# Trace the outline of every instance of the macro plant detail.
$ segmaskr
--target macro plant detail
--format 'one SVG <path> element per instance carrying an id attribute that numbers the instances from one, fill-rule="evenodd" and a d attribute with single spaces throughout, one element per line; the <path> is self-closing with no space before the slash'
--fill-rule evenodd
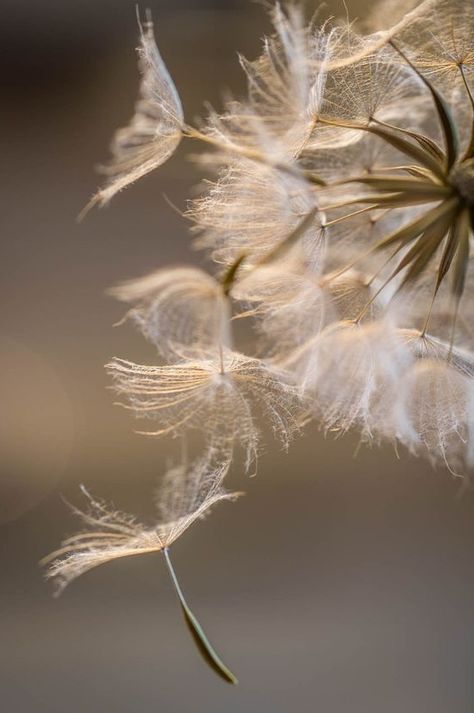
<path id="1" fill-rule="evenodd" d="M 212 110 L 199 128 L 187 124 L 179 95 L 156 47 L 151 19 L 140 25 L 140 94 L 131 123 L 115 135 L 106 183 L 87 206 L 107 204 L 115 194 L 168 160 L 182 141 L 201 142 L 206 150 L 197 160 L 214 178 L 185 211 L 197 245 L 216 263 L 215 277 L 196 267 L 162 267 L 149 275 L 120 285 L 111 292 L 129 307 L 123 321 L 131 321 L 158 350 L 159 365 L 141 365 L 116 357 L 106 366 L 122 405 L 151 426 L 140 430 L 151 436 L 172 436 L 183 441 L 194 431 L 204 455 L 169 472 L 161 485 L 159 525 L 147 529 L 90 498 L 91 514 L 77 512 L 91 531 L 71 537 L 55 554 L 48 573 L 63 587 L 80 574 L 111 559 L 148 552 L 163 552 L 188 625 L 208 663 L 229 683 L 236 680 L 215 653 L 186 604 L 169 558 L 169 546 L 218 500 L 233 498 L 221 486 L 232 462 L 238 460 L 246 472 L 255 464 L 260 448 L 259 415 L 263 415 L 284 448 L 309 419 L 315 419 L 323 430 L 340 433 L 355 429 L 363 442 L 391 442 L 448 469 L 455 476 L 468 478 L 474 462 L 474 335 L 471 313 L 474 285 L 471 247 L 474 227 L 474 7 L 469 0 L 428 0 L 400 5 L 380 0 L 363 35 L 353 25 L 315 16 L 308 21 L 298 4 L 272 8 L 273 35 L 265 40 L 262 55 L 254 62 L 239 58 L 249 86 L 245 100 L 229 100 L 221 114 Z M 251 355 L 239 350 L 234 328 L 238 319 L 251 323 L 257 339 Z M 394 21 L 387 30 L 379 23 L 390 14 Z"/>
<path id="2" fill-rule="evenodd" d="M 155 502 L 159 522 L 151 528 L 137 522 L 133 516 L 117 511 L 96 500 L 83 488 L 89 507 L 86 512 L 72 506 L 73 511 L 83 522 L 88 529 L 63 541 L 61 547 L 43 560 L 44 564 L 50 564 L 47 576 L 55 580 L 57 595 L 78 576 L 106 562 L 125 557 L 161 552 L 179 600 L 185 621 L 200 651 L 211 668 L 227 682 L 235 684 L 238 680 L 222 661 L 208 640 L 195 616 L 189 607 L 180 586 L 170 558 L 170 547 L 195 521 L 204 517 L 212 506 L 221 501 L 235 499 L 240 494 L 224 490 L 222 483 L 230 464 L 230 453 L 217 453 L 211 448 L 204 455 L 191 464 L 183 462 L 167 471 L 160 485 Z"/>

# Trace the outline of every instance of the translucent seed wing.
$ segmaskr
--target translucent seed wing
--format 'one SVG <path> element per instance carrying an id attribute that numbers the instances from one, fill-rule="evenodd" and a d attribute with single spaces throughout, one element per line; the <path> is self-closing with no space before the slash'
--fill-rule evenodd
<path id="1" fill-rule="evenodd" d="M 93 198 L 88 207 L 97 203 L 101 205 L 108 203 L 115 194 L 162 164 L 173 154 L 181 139 L 181 128 L 184 120 L 181 102 L 174 84 L 162 59 L 155 41 L 152 22 L 148 20 L 142 28 L 140 24 L 139 68 L 141 75 L 139 97 L 135 107 L 135 113 L 128 125 L 116 132 L 111 146 L 112 158 L 108 166 L 101 170 L 109 177 L 107 183 Z"/>

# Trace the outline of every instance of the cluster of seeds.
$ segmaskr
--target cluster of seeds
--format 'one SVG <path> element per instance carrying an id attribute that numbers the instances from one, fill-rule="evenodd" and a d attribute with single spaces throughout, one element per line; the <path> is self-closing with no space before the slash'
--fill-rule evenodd
<path id="1" fill-rule="evenodd" d="M 454 475 L 468 476 L 474 464 L 474 334 L 471 311 L 474 297 L 474 273 L 471 249 L 474 226 L 474 8 L 471 0 L 431 0 L 396 3 L 382 0 L 372 15 L 372 30 L 361 36 L 352 26 L 314 17 L 308 22 L 297 4 L 271 10 L 275 33 L 265 41 L 262 55 L 255 61 L 240 60 L 249 85 L 246 99 L 228 101 L 223 113 L 212 112 L 199 129 L 187 124 L 178 94 L 158 52 L 150 18 L 141 28 L 139 57 L 142 80 L 135 114 L 129 125 L 115 134 L 107 182 L 90 203 L 104 205 L 120 190 L 168 160 L 183 138 L 202 141 L 209 150 L 198 159 L 215 178 L 187 210 L 198 247 L 207 251 L 217 267 L 213 276 L 198 268 L 165 268 L 115 288 L 114 295 L 131 306 L 127 316 L 157 348 L 160 364 L 146 366 L 115 358 L 107 367 L 124 406 L 152 425 L 144 430 L 152 436 L 170 434 L 183 440 L 191 429 L 198 434 L 203 451 L 197 459 L 174 468 L 165 478 L 159 498 L 160 521 L 148 529 L 92 500 L 92 515 L 81 515 L 94 532 L 67 539 L 49 571 L 62 584 L 108 559 L 163 549 L 169 563 L 168 546 L 215 502 L 228 496 L 221 485 L 233 459 L 240 458 L 248 470 L 255 461 L 260 446 L 259 414 L 265 417 L 284 446 L 305 421 L 314 417 L 323 429 L 341 433 L 354 428 L 363 440 L 388 440 L 449 469 Z M 257 339 L 251 355 L 237 351 L 231 328 L 238 317 L 252 323 Z M 199 639 L 210 664 L 228 681 L 233 678 L 205 639 Z M 376 23 L 397 11 L 391 27 L 382 29 Z M 196 621 L 185 607 L 188 625 Z"/>

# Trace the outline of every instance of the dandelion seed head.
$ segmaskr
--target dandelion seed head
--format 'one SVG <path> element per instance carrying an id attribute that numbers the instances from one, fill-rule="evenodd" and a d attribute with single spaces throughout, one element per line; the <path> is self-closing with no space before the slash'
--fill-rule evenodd
<path id="1" fill-rule="evenodd" d="M 275 6 L 271 13 L 273 29 L 256 60 L 240 59 L 248 90 L 243 99 L 228 99 L 221 114 L 212 109 L 198 129 L 183 125 L 182 112 L 174 87 L 159 64 L 158 114 L 149 116 L 157 129 L 163 121 L 163 106 L 168 106 L 167 121 L 189 139 L 203 141 L 209 149 L 200 160 L 214 175 L 188 209 L 198 247 L 206 251 L 216 265 L 217 279 L 193 267 L 162 270 L 117 289 L 117 297 L 131 304 L 129 315 L 168 363 L 164 366 L 144 366 L 116 359 L 109 366 L 116 390 L 137 417 L 156 421 L 158 428 L 150 433 L 183 437 L 189 429 L 207 432 L 206 441 L 219 449 L 241 446 L 247 467 L 256 457 L 261 437 L 255 415 L 259 406 L 284 444 L 311 402 L 311 413 L 326 431 L 360 430 L 364 439 L 400 439 L 403 429 L 394 414 L 402 414 L 417 438 L 404 440 L 413 451 L 423 452 L 412 443 L 428 443 L 419 404 L 428 404 L 424 392 L 436 393 L 432 382 L 440 381 L 440 395 L 473 378 L 470 367 L 474 338 L 470 315 L 474 295 L 471 250 L 473 227 L 474 106 L 472 52 L 474 13 L 468 0 L 391 3 L 380 3 L 365 34 L 354 24 L 306 17 L 300 5 Z M 232 350 L 232 316 L 253 317 L 259 360 Z M 438 451 L 449 465 L 450 438 L 440 437 Z M 444 396 L 432 401 L 443 424 Z"/>
<path id="2" fill-rule="evenodd" d="M 221 114 L 210 107 L 207 118 L 195 127 L 185 123 L 180 98 L 156 47 L 151 20 L 140 30 L 139 64 L 141 75 L 139 98 L 130 124 L 115 134 L 106 184 L 89 203 L 104 205 L 119 191 L 167 161 L 182 139 L 202 141 L 208 150 L 196 161 L 213 175 L 187 210 L 198 248 L 205 250 L 215 264 L 216 277 L 195 267 L 161 269 L 113 289 L 114 295 L 130 306 L 126 315 L 155 347 L 164 365 L 142 365 L 116 358 L 106 366 L 122 406 L 151 426 L 141 433 L 178 438 L 183 446 L 190 432 L 197 432 L 201 454 L 168 469 L 155 495 L 157 518 L 151 527 L 87 495 L 88 510 L 75 510 L 86 530 L 66 539 L 51 557 L 48 573 L 60 590 L 78 576 L 108 561 L 162 550 L 188 625 L 208 664 L 229 683 L 237 681 L 212 648 L 185 601 L 169 558 L 168 547 L 217 502 L 235 498 L 222 484 L 236 458 L 248 472 L 261 450 L 263 419 L 284 448 L 310 416 L 324 431 L 342 434 L 353 429 L 365 442 L 389 441 L 448 469 L 454 475 L 468 475 L 474 467 L 474 330 L 472 325 L 474 209 L 474 8 L 471 0 L 381 0 L 364 33 L 353 23 L 322 20 L 319 12 L 309 21 L 299 4 L 275 5 L 271 13 L 273 31 L 256 60 L 239 59 L 248 84 L 245 98 L 227 100 Z M 257 341 L 250 357 L 233 348 L 233 318 L 250 318 Z"/>

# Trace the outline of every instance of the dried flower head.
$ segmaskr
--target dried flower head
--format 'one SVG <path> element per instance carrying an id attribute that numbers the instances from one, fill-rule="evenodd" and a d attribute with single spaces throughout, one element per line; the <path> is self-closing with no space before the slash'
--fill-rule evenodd
<path id="1" fill-rule="evenodd" d="M 247 469 L 256 456 L 259 437 L 256 413 L 261 410 L 285 445 L 308 409 L 323 429 L 341 433 L 355 428 L 365 440 L 399 441 L 414 453 L 446 465 L 452 473 L 466 475 L 474 467 L 474 331 L 472 327 L 474 200 L 474 13 L 472 0 L 381 0 L 368 35 L 348 23 L 307 21 L 300 6 L 273 7 L 274 30 L 256 61 L 240 60 L 249 86 L 245 99 L 228 101 L 221 115 L 212 110 L 200 129 L 186 125 L 178 96 L 155 45 L 150 20 L 141 32 L 140 60 L 142 75 L 140 97 L 132 123 L 115 136 L 109 182 L 91 202 L 104 204 L 119 190 L 167 160 L 183 137 L 213 148 L 200 159 L 216 176 L 189 208 L 198 247 L 207 250 L 217 266 L 216 279 L 196 268 L 163 269 L 115 289 L 116 297 L 131 304 L 130 316 L 168 364 L 147 367 L 116 358 L 107 366 L 119 394 L 137 417 L 155 419 L 159 427 L 150 434 L 185 437 L 189 429 L 204 432 L 208 452 L 194 467 L 171 470 L 159 494 L 160 524 L 150 529 L 91 500 L 91 514 L 80 514 L 93 531 L 67 539 L 49 573 L 63 584 L 104 561 L 143 552 L 163 550 L 187 622 L 208 663 L 228 681 L 236 681 L 213 650 L 185 602 L 169 560 L 168 546 L 212 504 L 228 496 L 220 487 L 236 445 L 241 445 Z M 262 341 L 259 359 L 233 351 L 232 315 L 252 317 Z"/>
<path id="2" fill-rule="evenodd" d="M 311 397 L 316 417 L 324 428 L 342 430 L 356 425 L 366 437 L 386 436 L 408 442 L 394 422 L 381 417 L 380 405 L 389 393 L 405 413 L 403 384 L 411 379 L 413 355 L 397 330 L 415 330 L 420 338 L 449 339 L 445 360 L 450 363 L 460 338 L 462 346 L 474 347 L 466 297 L 473 283 L 470 248 L 473 225 L 474 187 L 474 108 L 470 68 L 474 19 L 470 2 L 432 0 L 407 13 L 390 30 L 363 38 L 347 27 L 304 25 L 300 11 L 275 9 L 275 35 L 265 45 L 261 59 L 244 65 L 249 81 L 249 100 L 232 103 L 222 117 L 211 116 L 210 135 L 230 147 L 227 173 L 221 150 L 216 157 L 219 179 L 204 198 L 197 200 L 191 213 L 200 232 L 199 245 L 210 248 L 215 260 L 231 260 L 239 250 L 250 253 L 245 263 L 258 267 L 262 246 L 267 253 L 285 241 L 275 224 L 291 232 L 291 224 L 281 219 L 283 193 L 275 204 L 273 186 L 294 184 L 284 205 L 299 203 L 299 221 L 313 212 L 313 225 L 298 240 L 299 253 L 296 261 L 289 257 L 247 275 L 244 266 L 232 294 L 248 305 L 244 314 L 256 314 L 269 353 L 278 359 L 287 354 Z M 236 171 L 232 153 L 240 135 L 242 152 L 251 145 L 268 160 L 246 158 L 247 176 Z M 354 270 L 364 276 L 352 300 L 338 289 Z M 233 206 L 242 207 L 248 236 L 232 247 L 240 226 L 233 217 Z M 445 96 L 447 67 L 456 77 L 456 90 Z M 252 174 L 259 177 L 259 188 L 246 195 Z M 257 227 L 255 244 L 250 226 L 253 220 Z M 289 97 L 296 111 L 285 109 Z M 344 296 L 338 310 L 337 293 Z M 266 235 L 257 233 L 263 224 Z M 444 371 L 435 370 L 441 381 Z"/>
<path id="3" fill-rule="evenodd" d="M 134 303 L 130 314 L 171 365 L 167 367 L 141 367 L 118 360 L 111 365 L 117 387 L 138 415 L 158 418 L 161 433 L 180 434 L 205 422 L 220 442 L 242 441 L 249 462 L 256 452 L 255 426 L 237 376 L 244 363 L 252 365 L 252 376 L 245 381 L 273 413 L 293 413 L 298 392 L 278 376 L 268 379 L 268 367 L 247 357 L 230 356 L 230 300 L 246 316 L 255 316 L 266 356 L 292 369 L 304 395 L 312 400 L 314 414 L 326 430 L 360 427 L 365 435 L 397 437 L 403 432 L 384 418 L 377 428 L 384 392 L 397 399 L 414 357 L 409 345 L 397 335 L 413 330 L 421 337 L 448 341 L 447 363 L 458 346 L 473 348 L 466 297 L 472 290 L 470 245 L 474 199 L 474 106 L 472 85 L 472 6 L 465 0 L 428 0 L 418 5 L 408 0 L 401 9 L 387 2 L 380 5 L 395 18 L 390 28 L 373 12 L 372 34 L 360 35 L 354 25 L 319 20 L 317 15 L 307 22 L 299 5 L 273 8 L 274 35 L 265 40 L 262 54 L 256 61 L 240 60 L 248 81 L 247 98 L 229 101 L 221 116 L 212 110 L 202 131 L 185 124 L 180 109 L 172 112 L 183 136 L 202 140 L 216 152 L 204 156 L 205 165 L 216 169 L 218 179 L 188 209 L 198 235 L 197 244 L 228 270 L 219 282 L 195 269 L 160 271 L 116 291 L 120 298 Z M 167 91 L 157 102 L 168 107 Z"/>

